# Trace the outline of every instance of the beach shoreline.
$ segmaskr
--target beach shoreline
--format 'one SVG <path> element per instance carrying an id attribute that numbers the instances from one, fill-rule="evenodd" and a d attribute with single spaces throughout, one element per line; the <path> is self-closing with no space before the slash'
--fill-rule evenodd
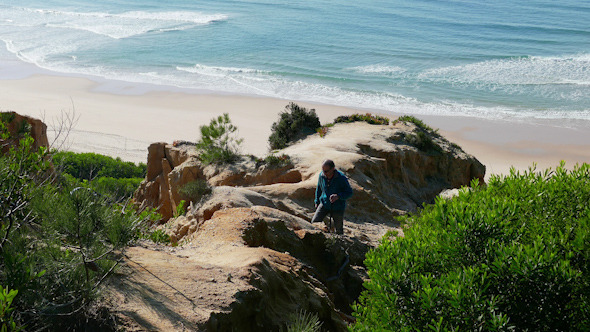
<path id="1" fill-rule="evenodd" d="M 277 120 L 278 115 L 291 100 L 277 98 L 237 95 L 128 82 L 93 79 L 83 76 L 29 72 L 0 80 L 0 111 L 13 111 L 43 119 L 49 125 L 48 134 L 51 141 L 63 113 L 75 114 L 78 120 L 62 148 L 78 152 L 92 152 L 104 154 L 136 162 L 146 162 L 148 144 L 161 141 L 171 143 L 175 140 L 195 141 L 199 135 L 199 126 L 208 123 L 210 119 L 223 113 L 229 113 L 232 120 L 239 129 L 239 135 L 244 138 L 243 153 L 265 156 L 268 152 L 267 140 L 272 123 Z M 433 128 L 439 128 L 441 134 L 480 160 L 487 168 L 487 178 L 492 174 L 507 174 L 512 166 L 519 170 L 524 170 L 536 163 L 538 169 L 557 166 L 563 159 L 569 168 L 577 163 L 590 162 L 590 121 L 527 119 L 494 120 L 459 116 L 429 115 L 416 115 Z M 332 122 L 338 115 L 369 112 L 388 116 L 393 119 L 402 114 L 394 114 L 389 112 L 321 104 L 292 100 L 303 106 L 316 109 L 322 123 Z"/>

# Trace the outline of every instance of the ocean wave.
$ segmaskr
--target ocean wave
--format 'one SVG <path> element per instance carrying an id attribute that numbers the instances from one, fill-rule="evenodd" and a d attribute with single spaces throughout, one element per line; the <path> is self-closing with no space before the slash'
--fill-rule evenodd
<path id="1" fill-rule="evenodd" d="M 197 26 L 209 24 L 229 19 L 227 14 L 207 14 L 199 12 L 185 11 L 152 12 L 142 11 L 132 11 L 120 13 L 90 12 L 77 12 L 27 8 L 12 8 L 12 10 L 4 11 L 2 15 L 8 15 L 15 26 L 42 26 L 54 28 L 82 30 L 116 39 L 127 38 L 153 32 L 164 32 L 189 29 Z M 21 19 L 15 20 L 11 17 L 20 17 Z"/>
<path id="2" fill-rule="evenodd" d="M 356 72 L 361 74 L 365 74 L 374 75 L 374 74 L 391 76 L 391 75 L 395 75 L 401 73 L 406 72 L 406 69 L 401 67 L 395 66 L 379 65 L 375 64 L 375 65 L 360 66 L 347 68 L 345 70 Z"/>
<path id="3" fill-rule="evenodd" d="M 350 107 L 361 109 L 387 111 L 399 114 L 434 115 L 478 117 L 492 119 L 525 119 L 529 118 L 550 119 L 577 119 L 590 120 L 590 110 L 563 110 L 559 109 L 539 110 L 499 106 L 489 107 L 449 101 L 431 102 L 424 102 L 417 99 L 389 92 L 364 91 L 344 88 L 315 83 L 289 80 L 260 70 L 228 67 L 210 67 L 199 65 L 195 67 L 176 68 L 184 73 L 198 75 L 199 79 L 190 76 L 181 81 L 176 80 L 177 84 L 183 82 L 189 85 L 183 87 L 194 87 L 195 81 L 206 82 L 202 87 L 216 91 L 252 95 L 256 95 Z"/>
<path id="4" fill-rule="evenodd" d="M 268 72 L 260 70 L 247 68 L 228 67 L 218 66 L 209 66 L 198 64 L 194 66 L 189 67 L 177 66 L 176 68 L 177 70 L 196 74 L 219 77 L 223 77 L 227 76 L 231 74 L 268 74 Z"/>
<path id="5" fill-rule="evenodd" d="M 418 78 L 424 80 L 449 82 L 455 84 L 479 85 L 488 86 L 531 85 L 590 85 L 590 53 L 569 56 L 555 57 L 542 57 L 536 56 L 520 57 L 498 60 L 490 60 L 471 64 L 438 68 L 427 70 L 419 74 Z"/>

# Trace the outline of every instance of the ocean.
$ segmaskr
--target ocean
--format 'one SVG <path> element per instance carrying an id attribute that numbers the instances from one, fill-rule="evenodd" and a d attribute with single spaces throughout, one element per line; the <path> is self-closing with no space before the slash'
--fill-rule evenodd
<path id="1" fill-rule="evenodd" d="M 24 62 L 54 72 L 189 89 L 199 92 L 263 96 L 409 114 L 459 115 L 498 119 L 523 118 L 590 120 L 590 0 L 541 1 L 425 0 L 368 0 L 356 2 L 339 0 L 276 1 L 272 0 L 169 0 L 102 0 L 1 0 L 0 10 L 0 65 Z"/>

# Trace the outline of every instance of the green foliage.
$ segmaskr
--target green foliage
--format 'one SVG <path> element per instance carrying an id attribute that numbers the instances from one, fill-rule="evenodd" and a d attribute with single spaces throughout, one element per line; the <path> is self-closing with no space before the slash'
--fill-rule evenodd
<path id="1" fill-rule="evenodd" d="M 175 217 L 181 216 L 186 214 L 186 200 L 181 200 L 179 204 L 177 205 L 176 210 Z"/>
<path id="2" fill-rule="evenodd" d="M 11 112 L 0 112 L 0 139 L 7 139 L 11 136 L 10 135 L 8 128 L 8 124 L 9 124 L 14 120 L 15 116 L 15 114 Z"/>
<path id="3" fill-rule="evenodd" d="M 203 163 L 208 164 L 214 163 L 217 164 L 231 163 L 237 160 L 239 156 L 239 149 L 244 139 L 239 139 L 235 137 L 238 128 L 232 124 L 228 114 L 224 113 L 222 116 L 212 119 L 209 125 L 204 125 L 200 127 L 201 135 L 201 139 L 197 142 L 196 147 L 200 152 L 199 158 Z"/>
<path id="4" fill-rule="evenodd" d="M 7 288 L 3 288 L 0 284 L 0 332 L 13 332 L 22 330 L 22 328 L 18 327 L 17 323 L 14 318 L 13 315 L 14 308 L 12 307 L 12 303 L 18 292 L 17 290 L 10 290 Z"/>
<path id="5" fill-rule="evenodd" d="M 429 330 L 440 331 L 490 331 L 505 330 L 528 331 L 588 331 L 590 327 L 590 203 L 590 165 L 576 166 L 573 171 L 567 171 L 563 164 L 554 171 L 537 172 L 532 169 L 522 174 L 512 170 L 510 175 L 505 177 L 492 176 L 487 187 L 478 186 L 477 180 L 472 182 L 472 191 L 464 190 L 453 200 L 438 199 L 419 214 L 408 218 L 404 237 L 384 238 L 380 246 L 367 255 L 366 263 L 370 279 L 365 285 L 366 289 L 354 309 L 357 322 L 353 331 L 371 331 L 380 330 L 403 331 Z"/>
<path id="6" fill-rule="evenodd" d="M 269 143 L 272 150 L 277 149 L 281 149 L 287 147 L 289 143 L 303 136 L 315 133 L 317 129 L 321 126 L 319 119 L 314 109 L 308 109 L 291 102 L 286 106 L 284 111 L 280 113 L 279 120 L 272 125 L 271 132 L 269 139 Z"/>
<path id="7" fill-rule="evenodd" d="M 400 116 L 394 123 L 394 124 L 398 122 L 407 122 L 412 123 L 421 129 L 430 132 L 438 132 L 426 124 L 421 120 L 413 116 L 407 115 L 403 115 L 405 116 Z"/>
<path id="8" fill-rule="evenodd" d="M 148 238 L 155 243 L 165 244 L 169 244 L 171 241 L 170 236 L 167 234 L 161 229 L 158 229 L 149 234 Z"/>
<path id="9" fill-rule="evenodd" d="M 143 178 L 121 178 L 103 177 L 99 177 L 91 182 L 91 188 L 102 194 L 111 196 L 117 200 L 131 198 L 143 180 Z"/>
<path id="10" fill-rule="evenodd" d="M 147 166 L 142 163 L 138 165 L 131 162 L 125 162 L 118 158 L 114 158 L 93 153 L 78 153 L 61 151 L 53 153 L 52 157 L 57 169 L 61 170 L 62 180 L 66 182 L 73 187 L 81 186 L 89 188 L 101 194 L 109 197 L 114 201 L 119 201 L 131 198 L 146 174 Z"/>
<path id="11" fill-rule="evenodd" d="M 161 220 L 162 220 L 162 216 L 158 211 L 156 208 L 147 208 L 142 211 L 140 211 L 138 215 L 140 220 L 147 221 L 147 222 L 152 224 Z"/>
<path id="12" fill-rule="evenodd" d="M 389 119 L 386 117 L 371 114 L 370 112 L 365 114 L 357 114 L 338 116 L 334 121 L 334 123 L 343 123 L 362 122 L 366 122 L 370 124 L 379 125 L 389 125 Z"/>
<path id="13" fill-rule="evenodd" d="M 23 119 L 19 125 L 18 129 L 17 130 L 17 135 L 22 136 L 26 134 L 30 133 L 31 127 L 31 126 L 27 121 Z"/>
<path id="14" fill-rule="evenodd" d="M 417 148 L 422 151 L 426 152 L 435 153 L 441 153 L 442 149 L 433 139 L 430 133 L 422 131 L 418 131 L 414 134 L 409 134 L 405 136 L 405 141 L 409 144 Z"/>
<path id="15" fill-rule="evenodd" d="M 460 151 L 464 151 L 463 150 L 459 145 L 455 143 L 451 143 L 451 146 L 456 149 Z"/>
<path id="16" fill-rule="evenodd" d="M 263 158 L 259 158 L 253 155 L 250 155 L 251 160 L 255 161 L 257 168 L 262 166 L 267 165 L 271 167 L 281 167 L 286 166 L 291 164 L 291 159 L 289 155 L 283 154 L 278 155 L 274 153 L 272 153 Z"/>
<path id="17" fill-rule="evenodd" d="M 18 296 L 12 299 L 11 306 L 17 314 L 14 318 L 17 323 L 26 323 L 29 330 L 69 330 L 84 329 L 88 321 L 87 309 L 96 297 L 101 284 L 112 273 L 120 258 L 120 252 L 137 234 L 136 227 L 140 220 L 133 210 L 112 202 L 105 197 L 86 187 L 71 187 L 80 181 L 71 176 L 57 176 L 51 170 L 46 149 L 32 150 L 33 139 L 25 133 L 17 146 L 10 149 L 8 153 L 0 156 L 0 242 L 0 283 L 10 289 L 18 289 Z"/>
<path id="18" fill-rule="evenodd" d="M 63 169 L 64 173 L 69 174 L 80 180 L 91 180 L 98 177 L 123 178 L 141 178 L 145 177 L 147 166 L 143 162 L 138 165 L 131 162 L 124 162 L 119 158 L 115 158 L 93 153 L 78 153 L 63 151 L 53 153 L 53 161 L 58 168 Z"/>
<path id="19" fill-rule="evenodd" d="M 334 125 L 333 123 L 322 126 L 315 131 L 319 134 L 320 137 L 324 138 L 327 134 L 329 132 L 329 128 L 333 127 Z"/>
<path id="20" fill-rule="evenodd" d="M 263 163 L 272 167 L 280 167 L 285 166 L 290 164 L 291 162 L 290 156 L 285 154 L 278 155 L 274 154 L 270 154 L 263 159 Z"/>
<path id="21" fill-rule="evenodd" d="M 290 316 L 291 321 L 288 325 L 286 331 L 289 332 L 317 332 L 321 331 L 322 324 L 319 319 L 317 315 L 302 310 L 295 314 Z"/>
<path id="22" fill-rule="evenodd" d="M 197 179 L 197 180 L 189 182 L 182 186 L 179 190 L 180 195 L 187 200 L 191 201 L 196 203 L 200 201 L 203 196 L 210 194 L 212 190 L 210 186 L 206 180 L 201 179 Z"/>
<path id="23" fill-rule="evenodd" d="M 14 112 L 0 112 L 0 122 L 1 122 L 5 124 L 9 124 L 15 119 L 16 115 Z"/>

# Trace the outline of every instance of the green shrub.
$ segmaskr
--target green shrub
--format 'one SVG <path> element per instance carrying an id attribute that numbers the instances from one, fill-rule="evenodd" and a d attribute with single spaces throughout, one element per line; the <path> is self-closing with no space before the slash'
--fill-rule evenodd
<path id="1" fill-rule="evenodd" d="M 459 145 L 455 143 L 451 143 L 451 146 L 456 149 L 463 152 L 464 151 Z"/>
<path id="2" fill-rule="evenodd" d="M 365 114 L 357 114 L 338 116 L 334 121 L 334 123 L 343 123 L 362 122 L 366 122 L 370 124 L 379 125 L 389 125 L 389 119 L 386 117 L 371 114 L 370 112 Z"/>
<path id="3" fill-rule="evenodd" d="M 14 307 L 12 307 L 12 303 L 18 292 L 17 290 L 10 290 L 7 288 L 5 288 L 0 285 L 0 331 L 5 332 L 14 332 L 22 330 L 17 324 L 13 316 Z"/>
<path id="4" fill-rule="evenodd" d="M 290 164 L 291 162 L 290 156 L 285 154 L 278 155 L 274 154 L 271 154 L 267 156 L 262 160 L 263 163 L 272 167 L 280 167 L 285 166 Z"/>
<path id="5" fill-rule="evenodd" d="M 131 198 L 143 180 L 143 178 L 121 178 L 103 177 L 99 177 L 91 182 L 90 187 L 100 193 L 108 196 L 112 198 L 116 201 Z"/>
<path id="6" fill-rule="evenodd" d="M 131 162 L 125 162 L 120 159 L 93 153 L 77 153 L 66 151 L 61 151 L 53 153 L 53 161 L 59 169 L 62 169 L 64 173 L 70 174 L 78 179 L 84 180 L 91 180 L 98 177 L 125 178 L 141 178 L 145 177 L 147 166 L 143 162 L 138 165 Z"/>
<path id="7" fill-rule="evenodd" d="M 80 181 L 71 177 L 53 177 L 45 149 L 32 150 L 33 139 L 26 132 L 19 145 L 0 157 L 0 246 L 0 285 L 4 285 L 9 289 L 18 289 L 18 296 L 14 297 L 11 303 L 17 324 L 26 323 L 27 330 L 83 330 L 88 321 L 88 310 L 96 297 L 103 282 L 114 270 L 120 258 L 117 253 L 136 237 L 139 219 L 133 211 L 117 204 L 113 204 L 104 197 L 87 188 L 74 188 L 69 185 Z"/>
<path id="8" fill-rule="evenodd" d="M 179 204 L 178 204 L 176 208 L 176 212 L 174 217 L 178 217 L 186 214 L 186 206 L 187 202 L 185 200 L 181 200 Z"/>
<path id="9" fill-rule="evenodd" d="M 288 325 L 286 331 L 289 332 L 317 332 L 321 331 L 322 324 L 319 319 L 317 315 L 302 310 L 290 316 L 291 321 Z"/>
<path id="10" fill-rule="evenodd" d="M 510 175 L 505 177 L 492 176 L 487 187 L 478 186 L 477 181 L 472 181 L 472 191 L 465 190 L 452 200 L 438 199 L 419 214 L 408 218 L 404 237 L 383 239 L 381 245 L 367 255 L 366 263 L 370 280 L 354 309 L 357 320 L 354 331 L 373 331 L 377 330 L 406 331 L 428 330 L 441 331 L 491 331 L 504 330 L 527 331 L 590 331 L 590 203 L 590 165 L 577 166 L 573 171 L 567 171 L 563 164 L 554 171 L 536 172 L 532 169 L 522 174 L 512 170 Z"/>
<path id="11" fill-rule="evenodd" d="M 155 243 L 164 244 L 169 244 L 171 241 L 170 236 L 167 234 L 161 229 L 158 229 L 154 231 L 149 235 L 149 239 Z"/>
<path id="12" fill-rule="evenodd" d="M 433 132 L 436 133 L 437 131 L 423 122 L 423 121 L 413 116 L 407 115 L 403 115 L 398 118 L 394 123 L 394 124 L 401 121 L 402 122 L 407 122 L 412 123 L 421 129 L 429 132 Z"/>
<path id="13" fill-rule="evenodd" d="M 415 147 L 424 152 L 437 153 L 442 152 L 442 148 L 434 141 L 430 134 L 423 131 L 418 131 L 414 134 L 407 134 L 405 137 L 405 141 L 409 144 Z"/>
<path id="14" fill-rule="evenodd" d="M 280 113 L 279 120 L 272 125 L 271 132 L 269 139 L 270 150 L 286 148 L 289 143 L 299 138 L 315 133 L 317 129 L 321 126 L 319 119 L 314 109 L 308 109 L 291 102 L 286 106 L 284 111 Z"/>
<path id="15" fill-rule="evenodd" d="M 243 140 L 235 137 L 237 129 L 231 122 L 228 114 L 224 113 L 222 116 L 212 119 L 209 125 L 204 125 L 200 127 L 201 135 L 201 139 L 197 142 L 196 147 L 200 153 L 199 157 L 202 162 L 206 164 L 217 163 L 215 164 L 231 163 L 238 159 L 239 155 L 239 148 Z"/>
<path id="16" fill-rule="evenodd" d="M 202 179 L 197 179 L 197 180 L 189 182 L 182 186 L 179 190 L 179 194 L 185 199 L 196 203 L 200 201 L 202 197 L 211 193 L 212 190 L 208 182 Z"/>

